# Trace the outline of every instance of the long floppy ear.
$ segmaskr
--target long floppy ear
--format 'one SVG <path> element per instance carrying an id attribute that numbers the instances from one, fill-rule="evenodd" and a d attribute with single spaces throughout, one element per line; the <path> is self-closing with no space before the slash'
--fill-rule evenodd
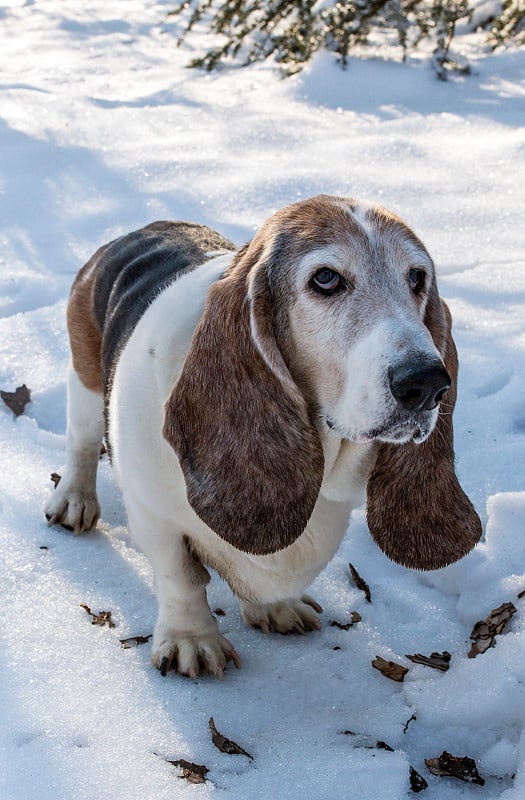
<path id="1" fill-rule="evenodd" d="M 451 333 L 451 316 L 447 306 L 440 300 L 434 287 L 433 295 L 430 299 L 425 321 L 442 356 L 451 380 L 451 387 L 441 404 L 436 427 L 428 439 L 421 444 L 410 443 L 403 445 L 381 444 L 375 466 L 369 477 L 367 491 L 367 521 L 374 540 L 389 558 L 408 567 L 424 570 L 440 568 L 459 559 L 471 550 L 479 540 L 482 532 L 480 520 L 471 503 L 459 484 L 454 468 L 452 413 L 456 402 L 458 366 L 457 352 Z"/>
<path id="2" fill-rule="evenodd" d="M 273 336 L 269 310 L 269 289 L 265 280 L 251 281 L 252 289 L 248 297 L 248 271 L 262 269 L 254 260 L 253 246 L 247 253 L 241 253 L 234 268 L 210 288 L 203 315 L 194 333 L 181 375 L 165 405 L 164 435 L 177 454 L 185 477 L 188 500 L 200 518 L 222 538 L 240 550 L 259 555 L 272 553 L 293 543 L 305 529 L 318 496 L 324 465 L 322 446 L 305 401 L 286 367 Z M 258 331 L 262 343 L 256 344 L 252 331 Z"/>

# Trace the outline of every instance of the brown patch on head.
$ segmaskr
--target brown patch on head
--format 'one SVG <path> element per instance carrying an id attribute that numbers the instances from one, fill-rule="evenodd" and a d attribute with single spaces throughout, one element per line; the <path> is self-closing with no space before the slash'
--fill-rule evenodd
<path id="1" fill-rule="evenodd" d="M 93 290 L 99 257 L 105 248 L 101 248 L 84 266 L 77 275 L 71 290 L 67 311 L 67 321 L 72 357 L 73 366 L 84 386 L 97 393 L 103 393 L 103 385 L 101 363 L 102 334 L 94 315 Z"/>
<path id="2" fill-rule="evenodd" d="M 324 195 L 318 196 L 289 205 L 272 216 L 261 228 L 251 243 L 257 247 L 270 241 L 275 244 L 285 263 L 292 257 L 295 262 L 312 249 L 332 244 L 336 241 L 340 243 L 355 237 L 360 231 L 359 225 L 348 212 L 353 211 L 355 207 L 351 200 Z"/>
<path id="3" fill-rule="evenodd" d="M 272 326 L 263 322 L 269 310 L 265 282 L 260 282 L 249 301 L 247 276 L 263 253 L 267 241 L 259 236 L 237 256 L 228 276 L 211 287 L 203 315 L 195 331 L 182 373 L 165 406 L 164 435 L 177 454 L 186 480 L 188 500 L 201 519 L 220 536 L 238 549 L 255 554 L 268 554 L 291 545 L 305 529 L 316 502 L 323 474 L 322 446 L 308 407 L 287 369 L 272 336 Z M 251 330 L 253 316 L 259 317 L 259 328 L 263 334 L 262 351 L 255 343 Z"/>
<path id="4" fill-rule="evenodd" d="M 437 424 L 429 438 L 421 444 L 412 443 L 401 445 L 381 443 L 375 466 L 370 475 L 367 490 L 367 520 L 373 538 L 389 558 L 408 567 L 427 570 L 440 568 L 457 560 L 470 551 L 480 539 L 482 533 L 480 520 L 471 503 L 459 484 L 454 468 L 452 413 L 456 402 L 458 366 L 457 353 L 451 333 L 451 315 L 445 304 L 440 302 L 436 289 L 427 306 L 426 323 L 441 354 L 451 379 L 451 386 L 440 406 Z"/>

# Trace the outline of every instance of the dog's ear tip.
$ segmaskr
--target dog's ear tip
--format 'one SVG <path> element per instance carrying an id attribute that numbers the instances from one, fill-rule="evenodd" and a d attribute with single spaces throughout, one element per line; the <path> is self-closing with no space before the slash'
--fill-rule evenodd
<path id="1" fill-rule="evenodd" d="M 318 496 L 320 480 L 314 479 L 307 486 L 303 486 L 299 497 L 295 498 L 292 493 L 280 498 L 281 502 L 269 491 L 265 502 L 258 502 L 246 497 L 246 493 L 233 476 L 233 481 L 225 482 L 212 473 L 208 477 L 206 491 L 196 484 L 192 470 L 183 462 L 190 505 L 201 520 L 223 540 L 243 552 L 253 555 L 270 555 L 284 549 L 293 544 L 306 529 Z M 247 477 L 249 486 L 252 481 Z"/>
<path id="2" fill-rule="evenodd" d="M 469 553 L 481 539 L 482 529 L 481 521 L 471 502 L 459 485 L 454 475 L 446 495 L 447 501 L 428 509 L 426 514 L 415 504 L 410 504 L 398 514 L 392 514 L 392 505 L 372 501 L 367 510 L 367 520 L 372 537 L 381 550 L 394 562 L 411 569 L 429 571 L 440 569 L 456 562 Z"/>

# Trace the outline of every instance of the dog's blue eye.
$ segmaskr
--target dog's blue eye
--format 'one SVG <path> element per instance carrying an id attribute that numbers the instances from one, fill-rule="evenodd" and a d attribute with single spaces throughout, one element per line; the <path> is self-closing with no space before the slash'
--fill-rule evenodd
<path id="1" fill-rule="evenodd" d="M 311 286 L 316 292 L 327 295 L 333 294 L 335 292 L 343 286 L 343 281 L 340 275 L 331 269 L 329 268 L 323 268 L 314 274 L 311 280 Z"/>
<path id="2" fill-rule="evenodd" d="M 416 295 L 420 294 L 425 287 L 425 283 L 426 275 L 424 270 L 413 268 L 411 268 L 408 273 L 408 282 L 411 289 Z"/>

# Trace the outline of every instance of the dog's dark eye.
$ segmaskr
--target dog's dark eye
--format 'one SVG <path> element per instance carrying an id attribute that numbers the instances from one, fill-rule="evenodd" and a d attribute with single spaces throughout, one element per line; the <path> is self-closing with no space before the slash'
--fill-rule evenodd
<path id="1" fill-rule="evenodd" d="M 315 273 L 311 280 L 311 286 L 316 292 L 327 295 L 333 294 L 341 288 L 343 287 L 343 281 L 340 275 L 331 269 L 325 267 Z"/>
<path id="2" fill-rule="evenodd" d="M 411 268 L 408 273 L 408 282 L 410 287 L 414 294 L 418 295 L 425 287 L 426 275 L 424 270 L 413 268 Z"/>

